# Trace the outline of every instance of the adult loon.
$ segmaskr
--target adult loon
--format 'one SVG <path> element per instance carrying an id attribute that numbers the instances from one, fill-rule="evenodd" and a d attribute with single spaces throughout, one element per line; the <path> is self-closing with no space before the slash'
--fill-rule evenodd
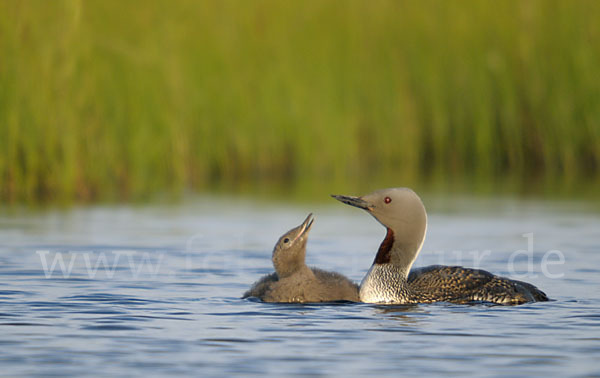
<path id="1" fill-rule="evenodd" d="M 427 226 L 427 217 L 424 205 L 418 195 L 409 188 L 391 188 L 379 190 L 360 197 L 331 195 L 336 199 L 346 204 L 366 210 L 370 214 L 387 229 L 387 233 L 379 248 L 372 266 L 360 284 L 359 295 L 361 301 L 369 303 L 391 303 L 395 304 L 418 303 L 428 303 L 442 301 L 461 303 L 481 301 L 503 304 L 517 304 L 548 300 L 547 295 L 531 284 L 497 276 L 484 270 L 465 268 L 457 266 L 432 266 L 410 270 L 424 242 Z"/>
<path id="2" fill-rule="evenodd" d="M 306 246 L 309 232 L 314 221 L 311 213 L 301 225 L 290 230 L 280 237 L 273 250 L 272 259 L 275 272 L 267 275 L 258 280 L 242 297 L 257 297 L 266 302 L 289 302 L 304 303 L 340 301 L 359 302 L 358 285 L 338 273 L 325 271 L 317 268 L 309 268 L 305 263 Z"/>

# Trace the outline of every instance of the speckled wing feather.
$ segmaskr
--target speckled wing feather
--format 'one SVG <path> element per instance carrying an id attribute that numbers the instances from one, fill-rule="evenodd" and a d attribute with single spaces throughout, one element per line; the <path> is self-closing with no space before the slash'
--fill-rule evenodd
<path id="1" fill-rule="evenodd" d="M 429 301 L 469 301 L 469 294 L 479 289 L 493 280 L 494 275 L 486 271 L 475 269 L 467 269 L 456 266 L 443 266 L 435 265 L 426 267 L 412 269 L 408 278 L 408 284 L 411 290 L 417 297 L 421 298 L 418 302 Z"/>
<path id="2" fill-rule="evenodd" d="M 445 301 L 459 303 L 463 303 L 471 301 L 484 301 L 503 304 L 517 304 L 535 301 L 543 301 L 548 300 L 545 294 L 533 285 L 497 276 L 484 270 L 465 268 L 457 266 L 442 266 L 437 265 L 414 269 L 409 273 L 408 284 L 415 297 L 415 301 L 424 302 Z"/>

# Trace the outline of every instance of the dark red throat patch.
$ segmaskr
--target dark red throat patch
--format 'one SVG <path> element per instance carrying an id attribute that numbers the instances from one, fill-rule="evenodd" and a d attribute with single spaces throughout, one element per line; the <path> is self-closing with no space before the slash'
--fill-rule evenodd
<path id="1" fill-rule="evenodd" d="M 374 263 L 377 264 L 385 264 L 390 262 L 391 256 L 390 252 L 394 242 L 394 235 L 393 231 L 389 228 L 387 228 L 387 233 L 385 238 L 382 242 L 376 255 Z"/>

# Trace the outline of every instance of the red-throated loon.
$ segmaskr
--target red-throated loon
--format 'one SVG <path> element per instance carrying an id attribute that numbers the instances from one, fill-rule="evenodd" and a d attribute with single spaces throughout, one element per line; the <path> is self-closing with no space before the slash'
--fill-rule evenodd
<path id="1" fill-rule="evenodd" d="M 409 188 L 393 188 L 379 190 L 361 197 L 333 195 L 339 201 L 365 210 L 387 229 L 387 234 L 380 246 L 372 266 L 362 281 L 359 290 L 360 301 L 370 303 L 426 303 L 442 301 L 461 303 L 476 301 L 483 301 L 501 304 L 516 304 L 548 300 L 547 296 L 533 285 L 523 282 L 497 276 L 484 270 L 465 268 L 457 266 L 432 266 L 410 270 L 412 265 L 420 251 L 425 238 L 427 226 L 427 217 L 424 205 L 418 195 Z"/>

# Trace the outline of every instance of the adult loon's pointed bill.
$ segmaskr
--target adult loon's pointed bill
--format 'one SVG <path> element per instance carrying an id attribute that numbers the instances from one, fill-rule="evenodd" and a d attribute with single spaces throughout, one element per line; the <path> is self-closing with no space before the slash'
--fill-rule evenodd
<path id="1" fill-rule="evenodd" d="M 425 207 L 417 194 L 409 188 L 391 188 L 379 190 L 360 197 L 340 195 L 332 195 L 332 197 L 346 204 L 365 210 L 387 229 L 386 235 L 378 250 L 372 266 L 362 281 L 359 290 L 360 300 L 369 303 L 426 303 L 442 301 L 461 303 L 476 301 L 483 301 L 504 304 L 518 304 L 537 301 L 548 301 L 547 296 L 533 285 L 523 282 L 497 276 L 484 270 L 450 266 L 432 266 L 415 269 L 411 268 L 423 245 L 427 228 L 427 217 Z"/>

